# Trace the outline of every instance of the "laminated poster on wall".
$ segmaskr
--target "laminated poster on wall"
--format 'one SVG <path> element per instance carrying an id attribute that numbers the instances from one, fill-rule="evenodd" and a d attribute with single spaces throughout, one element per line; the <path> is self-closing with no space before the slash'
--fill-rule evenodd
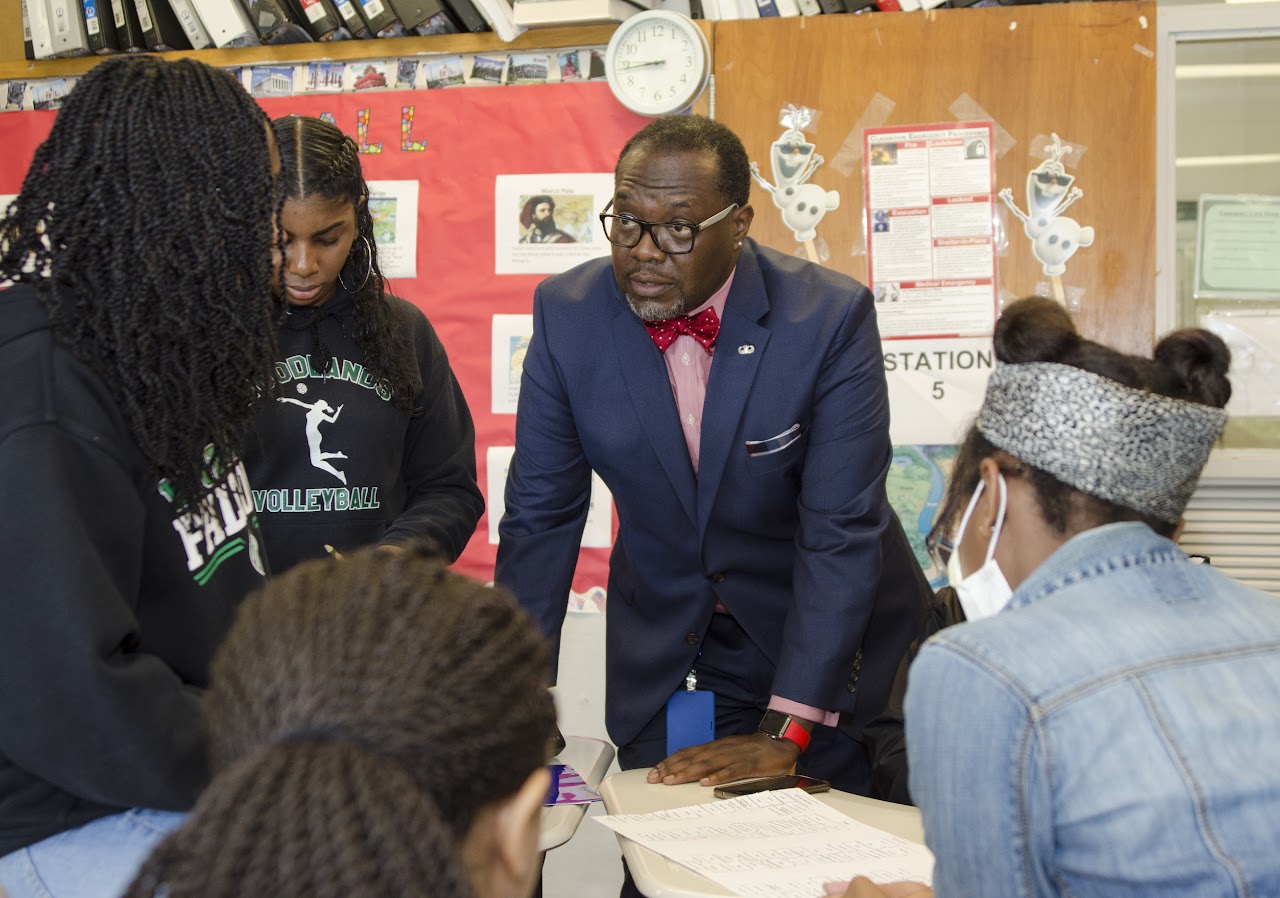
<path id="1" fill-rule="evenodd" d="M 882 342 L 882 351 L 891 409 L 890 439 L 894 445 L 960 443 L 982 404 L 988 379 L 995 363 L 991 338 L 902 339 Z"/>
<path id="2" fill-rule="evenodd" d="M 931 586 L 936 590 L 947 582 L 945 568 L 939 567 L 928 551 L 926 540 L 932 528 L 946 485 L 950 478 L 959 446 L 951 443 L 938 444 L 894 444 L 892 461 L 886 479 L 886 493 L 890 504 L 900 520 L 914 555 Z"/>
<path id="3" fill-rule="evenodd" d="M 516 414 L 524 359 L 533 331 L 533 322 L 531 314 L 496 314 L 492 316 L 491 374 L 492 414 Z"/>
<path id="4" fill-rule="evenodd" d="M 250 72 L 250 92 L 255 98 L 270 97 L 285 97 L 293 95 L 295 91 L 294 80 L 295 70 L 294 66 L 252 66 Z"/>
<path id="5" fill-rule="evenodd" d="M 477 54 L 472 57 L 471 79 L 501 85 L 506 62 L 503 58 L 488 57 Z"/>
<path id="6" fill-rule="evenodd" d="M 508 470 L 514 453 L 514 446 L 490 446 L 486 452 L 487 472 L 487 492 L 486 497 L 489 526 L 489 543 L 496 546 L 499 541 L 498 526 L 505 511 L 505 488 Z M 592 472 L 590 505 L 581 544 L 585 548 L 609 548 L 612 544 L 612 526 L 613 514 L 611 493 L 597 473 Z"/>
<path id="7" fill-rule="evenodd" d="M 453 55 L 440 59 L 431 60 L 423 62 L 424 77 L 428 88 L 435 89 L 461 85 L 465 83 L 464 62 L 462 55 Z"/>
<path id="8" fill-rule="evenodd" d="M 377 243 L 380 267 L 387 278 L 417 278 L 419 180 L 369 180 L 369 209 L 373 222 L 374 237 Z"/>
<path id="9" fill-rule="evenodd" d="M 304 85 L 307 92 L 325 93 L 330 92 L 339 92 L 343 90 L 346 67 L 345 63 L 317 62 L 308 64 Z"/>
<path id="10" fill-rule="evenodd" d="M 984 336 L 992 333 L 997 308 L 996 253 L 994 203 L 993 125 L 992 121 L 869 128 L 864 133 L 864 189 L 869 281 L 874 292 L 880 333 L 883 339 Z"/>
<path id="11" fill-rule="evenodd" d="M 981 405 L 988 379 L 996 361 L 990 337 L 933 339 L 901 339 L 882 342 L 882 352 L 892 414 L 890 436 L 894 451 L 886 482 L 887 497 L 903 525 L 917 560 L 933 587 L 944 585 L 946 572 L 936 566 L 925 545 L 951 471 L 957 449 Z"/>
<path id="12" fill-rule="evenodd" d="M 34 110 L 45 111 L 59 109 L 74 83 L 65 78 L 56 78 L 37 82 L 30 84 L 30 95 Z"/>
<path id="13" fill-rule="evenodd" d="M 1272 300 L 1280 299 L 1280 267 L 1276 261 L 1280 256 L 1280 197 L 1245 195 L 1204 195 L 1199 198 L 1195 293 L 1197 299 Z"/>
<path id="14" fill-rule="evenodd" d="M 614 186 L 612 172 L 604 173 L 501 175 L 495 179 L 495 271 L 499 274 L 550 274 L 562 272 L 584 261 L 609 254 L 610 247 L 597 218 L 612 197 Z"/>
<path id="15" fill-rule="evenodd" d="M 27 89 L 27 81 L 8 81 L 5 87 L 5 110 L 17 110 L 23 108 Z"/>

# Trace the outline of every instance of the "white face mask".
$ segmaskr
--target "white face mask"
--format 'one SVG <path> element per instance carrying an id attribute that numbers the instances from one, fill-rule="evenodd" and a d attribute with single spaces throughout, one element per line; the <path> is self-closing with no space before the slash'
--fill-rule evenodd
<path id="1" fill-rule="evenodd" d="M 1006 606 L 1012 596 L 1012 590 L 994 558 L 995 549 L 1004 522 L 1007 504 L 1007 489 L 1003 475 L 999 473 L 1000 499 L 998 515 L 988 547 L 985 561 L 981 567 L 966 577 L 961 571 L 959 546 L 974 508 L 984 489 L 984 482 L 980 480 L 960 523 L 954 549 L 947 562 L 948 583 L 956 590 L 958 599 L 968 621 L 974 621 L 993 616 Z"/>

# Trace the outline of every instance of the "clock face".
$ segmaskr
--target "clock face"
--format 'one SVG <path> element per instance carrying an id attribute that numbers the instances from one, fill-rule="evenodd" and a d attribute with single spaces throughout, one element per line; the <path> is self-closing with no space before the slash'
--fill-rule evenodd
<path id="1" fill-rule="evenodd" d="M 606 50 L 605 69 L 608 82 L 617 99 L 631 110 L 640 114 L 654 116 L 677 112 L 689 106 L 705 87 L 709 72 L 709 51 L 705 37 L 696 24 L 685 16 L 665 10 L 654 10 L 636 14 L 618 26 Z"/>

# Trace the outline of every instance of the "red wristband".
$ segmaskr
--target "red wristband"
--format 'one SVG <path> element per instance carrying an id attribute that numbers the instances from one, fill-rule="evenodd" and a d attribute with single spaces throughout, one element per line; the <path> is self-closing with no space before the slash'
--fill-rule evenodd
<path id="1" fill-rule="evenodd" d="M 776 740 L 786 739 L 797 745 L 802 753 L 806 749 L 811 739 L 811 733 L 793 717 L 779 711 L 769 710 L 765 713 L 758 730 Z"/>

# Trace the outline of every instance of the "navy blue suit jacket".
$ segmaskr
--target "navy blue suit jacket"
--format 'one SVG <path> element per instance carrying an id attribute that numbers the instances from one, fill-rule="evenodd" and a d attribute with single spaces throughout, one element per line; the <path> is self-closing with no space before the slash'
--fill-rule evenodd
<path id="1" fill-rule="evenodd" d="M 526 355 L 495 577 L 539 620 L 556 649 L 588 507 L 592 468 L 612 491 L 621 525 L 610 560 L 606 638 L 606 722 L 613 741 L 625 745 L 659 712 L 691 668 L 718 597 L 776 667 L 772 693 L 807 705 L 836 710 L 854 734 L 883 708 L 898 663 L 912 638 L 929 590 L 885 495 L 885 475 L 891 460 L 888 400 L 872 294 L 849 277 L 760 246 L 745 240 L 725 307 L 706 393 L 698 475 L 692 469 L 664 359 L 616 286 L 609 258 L 590 261 L 542 282 L 534 297 L 534 334 Z M 768 454 L 750 456 L 745 443 L 780 436 L 798 424 L 795 440 Z"/>

